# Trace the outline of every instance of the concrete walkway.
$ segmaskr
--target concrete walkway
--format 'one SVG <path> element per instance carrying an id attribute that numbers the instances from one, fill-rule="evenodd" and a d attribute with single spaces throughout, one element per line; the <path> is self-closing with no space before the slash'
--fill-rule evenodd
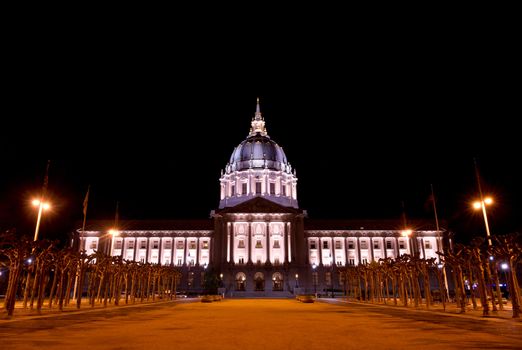
<path id="1" fill-rule="evenodd" d="M 249 299 L 226 299 L 220 302 L 206 303 L 165 303 L 104 310 L 14 322 L 0 322 L 0 340 L 2 349 L 26 349 L 30 348 L 61 349 L 239 349 L 380 349 L 464 349 L 473 348 L 490 349 L 522 348 L 522 327 L 520 323 L 509 320 L 471 319 L 428 312 L 418 312 L 397 308 L 345 303 L 329 304 L 320 302 L 305 304 L 295 300 Z"/>

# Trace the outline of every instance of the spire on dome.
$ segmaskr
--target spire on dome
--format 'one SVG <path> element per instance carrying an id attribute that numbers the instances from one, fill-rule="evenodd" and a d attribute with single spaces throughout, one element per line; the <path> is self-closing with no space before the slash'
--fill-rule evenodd
<path id="1" fill-rule="evenodd" d="M 256 107 L 255 120 L 261 120 L 263 119 L 260 111 L 260 101 L 258 96 L 257 99 L 257 103 Z"/>
<path id="2" fill-rule="evenodd" d="M 251 123 L 251 125 L 250 136 L 254 136 L 259 133 L 263 136 L 267 136 L 267 132 L 265 126 L 265 122 L 262 116 L 260 109 L 260 100 L 258 96 L 257 98 L 257 102 L 255 115 Z"/>

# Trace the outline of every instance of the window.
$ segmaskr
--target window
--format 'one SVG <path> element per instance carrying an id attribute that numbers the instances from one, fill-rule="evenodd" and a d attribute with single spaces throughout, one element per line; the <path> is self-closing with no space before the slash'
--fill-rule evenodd
<path id="1" fill-rule="evenodd" d="M 342 264 L 341 257 L 336 257 L 336 265 L 338 266 L 342 266 Z"/>
<path id="2" fill-rule="evenodd" d="M 354 241 L 348 241 L 348 249 L 354 249 Z"/>
<path id="3" fill-rule="evenodd" d="M 310 241 L 310 249 L 317 249 L 316 245 L 316 241 Z"/>
<path id="4" fill-rule="evenodd" d="M 239 257 L 238 261 L 239 263 L 240 264 L 244 264 L 244 258 L 243 257 Z"/>
<path id="5" fill-rule="evenodd" d="M 256 258 L 256 262 L 259 266 L 261 263 L 261 258 L 262 257 L 258 256 Z"/>
<path id="6" fill-rule="evenodd" d="M 159 245 L 159 241 L 153 241 L 153 245 L 152 249 L 158 249 Z"/>
<path id="7" fill-rule="evenodd" d="M 365 257 L 363 258 L 362 259 L 362 264 L 367 264 L 368 262 L 367 258 Z"/>
<path id="8" fill-rule="evenodd" d="M 235 196 L 235 186 L 233 183 L 231 186 L 231 196 Z"/>
<path id="9" fill-rule="evenodd" d="M 247 183 L 245 182 L 246 183 L 242 183 L 242 195 L 246 195 L 247 193 Z"/>
<path id="10" fill-rule="evenodd" d="M 349 258 L 348 260 L 348 264 L 353 266 L 354 264 L 355 266 L 355 262 L 354 258 Z"/>
<path id="11" fill-rule="evenodd" d="M 134 249 L 134 241 L 132 240 L 133 241 L 129 241 L 128 244 L 128 249 Z"/>
<path id="12" fill-rule="evenodd" d="M 363 240 L 364 241 L 360 241 L 360 248 L 363 249 L 368 249 L 368 246 L 367 241 Z"/>
<path id="13" fill-rule="evenodd" d="M 177 260 L 177 265 L 180 266 L 182 265 L 182 258 L 178 257 Z"/>
<path id="14" fill-rule="evenodd" d="M 328 248 L 329 244 L 328 246 L 328 241 L 323 241 L 323 249 L 328 249 Z"/>
<path id="15" fill-rule="evenodd" d="M 274 265 L 279 265 L 280 263 L 279 257 L 275 257 L 274 260 Z"/>
<path id="16" fill-rule="evenodd" d="M 275 195 L 275 183 L 270 183 L 269 185 L 270 193 L 271 195 Z"/>
<path id="17" fill-rule="evenodd" d="M 261 240 L 256 240 L 256 243 L 255 248 L 262 248 L 262 245 Z"/>
<path id="18" fill-rule="evenodd" d="M 425 245 L 425 249 L 432 249 L 432 246 L 430 241 L 424 241 Z"/>
<path id="19" fill-rule="evenodd" d="M 91 241 L 90 245 L 90 249 L 96 249 L 97 245 L 97 242 L 95 241 Z"/>
<path id="20" fill-rule="evenodd" d="M 196 241 L 190 241 L 189 244 L 189 249 L 196 249 Z"/>
<path id="21" fill-rule="evenodd" d="M 341 241 L 335 241 L 335 249 L 341 249 Z"/>
<path id="22" fill-rule="evenodd" d="M 238 248 L 245 248 L 244 240 L 240 239 L 238 243 Z"/>
<path id="23" fill-rule="evenodd" d="M 392 249 L 392 242 L 390 241 L 386 241 L 386 249 Z"/>
<path id="24" fill-rule="evenodd" d="M 140 249 L 146 249 L 147 241 L 143 240 L 141 241 L 140 242 Z"/>
<path id="25" fill-rule="evenodd" d="M 399 243 L 399 248 L 402 249 L 406 249 L 405 246 L 405 242 L 402 240 L 400 240 Z"/>
<path id="26" fill-rule="evenodd" d="M 374 241 L 373 244 L 373 248 L 375 249 L 379 249 L 380 246 L 378 241 Z"/>
<path id="27" fill-rule="evenodd" d="M 120 240 L 116 241 L 115 240 L 114 249 L 121 249 L 122 247 L 122 241 Z"/>
<path id="28" fill-rule="evenodd" d="M 191 259 L 189 263 L 190 266 L 194 266 L 194 259 Z"/>
<path id="29" fill-rule="evenodd" d="M 208 249 L 208 241 L 203 241 L 202 244 L 202 249 Z"/>
<path id="30" fill-rule="evenodd" d="M 165 244 L 165 249 L 171 249 L 172 247 L 172 241 L 166 241 Z"/>
<path id="31" fill-rule="evenodd" d="M 331 278 L 331 272 L 326 272 L 325 275 L 325 281 L 327 286 L 331 286 L 332 279 Z"/>
<path id="32" fill-rule="evenodd" d="M 313 272 L 312 275 L 312 281 L 314 286 L 317 286 L 318 284 L 318 274 L 317 272 Z"/>
<path id="33" fill-rule="evenodd" d="M 176 248 L 179 249 L 184 249 L 184 242 L 182 241 L 177 241 L 176 244 Z"/>
<path id="34" fill-rule="evenodd" d="M 143 263 L 145 262 L 145 257 L 144 256 L 140 256 L 140 262 Z"/>
<path id="35" fill-rule="evenodd" d="M 256 182 L 256 194 L 261 194 L 261 186 L 262 188 L 261 184 L 262 186 L 261 182 Z"/>
<path id="36" fill-rule="evenodd" d="M 164 265 L 169 265 L 170 263 L 170 258 L 169 256 L 165 256 L 164 258 L 165 262 L 164 260 Z"/>
<path id="37" fill-rule="evenodd" d="M 279 240 L 274 240 L 274 243 L 273 248 L 280 248 Z"/>
<path id="38" fill-rule="evenodd" d="M 282 195 L 284 196 L 288 195 L 286 193 L 286 185 L 283 184 L 282 187 Z"/>

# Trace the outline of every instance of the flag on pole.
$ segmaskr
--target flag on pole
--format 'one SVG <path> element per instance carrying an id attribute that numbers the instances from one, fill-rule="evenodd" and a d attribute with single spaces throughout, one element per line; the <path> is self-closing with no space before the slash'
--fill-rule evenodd
<path id="1" fill-rule="evenodd" d="M 88 203 L 90 188 L 90 184 L 89 186 L 83 203 L 83 215 L 86 216 L 87 212 Z"/>

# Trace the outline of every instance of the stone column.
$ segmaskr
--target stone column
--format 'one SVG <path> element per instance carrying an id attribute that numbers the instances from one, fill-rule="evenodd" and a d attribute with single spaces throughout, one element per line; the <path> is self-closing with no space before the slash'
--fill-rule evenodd
<path id="1" fill-rule="evenodd" d="M 248 253 L 248 257 L 247 261 L 248 263 L 252 263 L 251 257 L 251 253 L 252 247 L 251 248 L 252 242 L 251 236 L 252 230 L 252 222 L 249 222 L 247 232 Z"/>
<path id="2" fill-rule="evenodd" d="M 137 242 L 137 237 L 135 237 L 134 240 L 134 252 L 133 250 L 134 261 L 136 261 L 137 257 L 138 246 Z"/>
<path id="3" fill-rule="evenodd" d="M 319 237 L 319 266 L 323 266 L 323 240 L 322 242 L 321 237 Z"/>
<path id="4" fill-rule="evenodd" d="M 235 256 L 234 252 L 235 248 L 234 241 L 235 243 L 235 234 L 233 230 L 233 227 L 231 223 L 227 223 L 227 229 L 230 236 L 229 248 L 230 250 L 230 261 L 234 263 L 235 263 Z"/>
<path id="5" fill-rule="evenodd" d="M 373 262 L 374 260 L 374 252 L 373 237 L 369 237 L 369 241 L 370 247 L 368 249 L 371 256 L 369 258 L 369 262 Z"/>
<path id="6" fill-rule="evenodd" d="M 170 265 L 174 265 L 175 246 L 175 241 L 174 237 L 171 237 L 171 252 L 170 261 Z"/>
<path id="7" fill-rule="evenodd" d="M 189 266 L 188 255 L 189 254 L 188 247 L 188 237 L 184 237 L 184 260 L 185 266 Z"/>
<path id="8" fill-rule="evenodd" d="M 227 237 L 227 247 L 226 245 L 227 262 L 230 262 L 231 252 L 231 244 L 230 240 L 231 238 L 230 227 L 230 223 L 227 223 L 226 231 Z"/>
<path id="9" fill-rule="evenodd" d="M 146 250 L 146 254 L 145 263 L 148 263 L 149 262 L 150 248 L 150 237 L 147 237 Z"/>
<path id="10" fill-rule="evenodd" d="M 293 244 L 292 243 L 295 236 L 295 235 L 296 234 L 292 235 L 292 230 L 294 229 L 291 223 L 289 221 L 287 224 L 287 242 L 285 242 L 287 245 L 287 253 L 288 257 L 287 259 L 289 263 L 292 261 L 292 252 L 294 248 Z"/>
<path id="11" fill-rule="evenodd" d="M 266 231 L 265 229 L 266 237 L 266 262 L 270 262 L 270 226 L 270 222 L 267 222 L 266 225 Z"/>
<path id="12" fill-rule="evenodd" d="M 357 247 L 356 246 L 357 258 L 357 265 L 362 263 L 361 258 L 360 241 L 360 237 L 357 237 L 356 243 Z"/>
<path id="13" fill-rule="evenodd" d="M 200 250 L 200 246 L 199 237 L 197 237 L 196 240 L 196 260 L 195 265 L 198 266 L 199 266 L 199 260 Z"/>
<path id="14" fill-rule="evenodd" d="M 331 264 L 333 267 L 336 263 L 335 256 L 336 253 L 335 249 L 334 238 L 332 237 L 330 237 L 331 245 L 331 253 L 332 255 Z"/>
<path id="15" fill-rule="evenodd" d="M 163 241 L 162 237 L 159 237 L 158 254 L 158 263 L 159 265 L 163 265 L 162 258 L 163 246 L 162 248 L 163 242 Z"/>
<path id="16" fill-rule="evenodd" d="M 283 233 L 283 247 L 282 252 L 283 250 L 284 259 L 283 259 L 285 263 L 288 263 L 289 261 L 290 250 L 288 242 L 289 242 L 288 231 L 288 223 L 286 222 L 284 222 Z"/>
<path id="17" fill-rule="evenodd" d="M 386 239 L 384 236 L 382 239 L 383 248 L 384 256 L 385 260 L 387 257 L 387 250 Z"/>

